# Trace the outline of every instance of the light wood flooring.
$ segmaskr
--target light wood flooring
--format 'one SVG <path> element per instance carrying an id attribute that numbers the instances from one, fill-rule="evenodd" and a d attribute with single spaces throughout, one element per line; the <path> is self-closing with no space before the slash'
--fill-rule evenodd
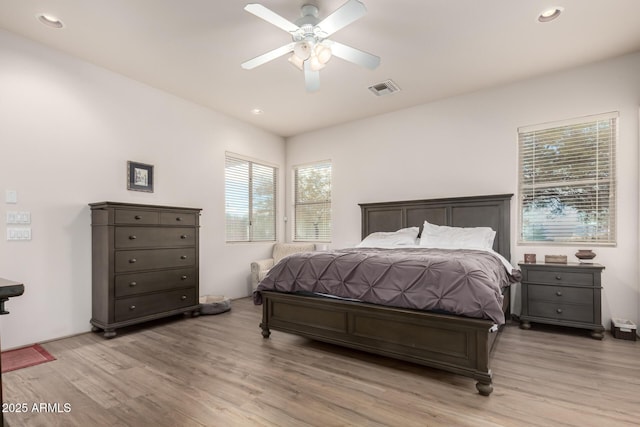
<path id="1" fill-rule="evenodd" d="M 121 331 L 115 339 L 106 340 L 99 334 L 89 333 L 43 344 L 58 360 L 3 374 L 5 403 L 59 404 L 60 413 L 4 413 L 9 426 L 323 426 L 619 426 L 640 424 L 640 342 L 617 340 L 608 334 L 602 342 L 591 339 L 587 332 L 555 329 L 536 325 L 529 331 L 520 330 L 515 322 L 507 325 L 501 333 L 491 362 L 495 390 L 490 397 L 479 396 L 472 379 L 382 357 L 337 347 L 274 331 L 269 339 L 263 339 L 258 326 L 262 311 L 248 299 L 233 300 L 231 312 L 220 315 L 170 319 Z M 64 403 L 70 404 L 70 412 L 64 412 Z"/>

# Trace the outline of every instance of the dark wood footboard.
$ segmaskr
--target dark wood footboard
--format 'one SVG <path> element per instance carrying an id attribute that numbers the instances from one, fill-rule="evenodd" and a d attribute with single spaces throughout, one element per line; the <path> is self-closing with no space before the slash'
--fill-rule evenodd
<path id="1" fill-rule="evenodd" d="M 491 321 L 360 303 L 328 298 L 263 291 L 263 319 L 261 325 L 263 337 L 268 338 L 271 330 L 276 330 L 420 364 L 477 379 L 476 387 L 480 394 L 487 396 L 493 391 L 492 374 L 489 368 L 489 355 L 497 333 Z"/>

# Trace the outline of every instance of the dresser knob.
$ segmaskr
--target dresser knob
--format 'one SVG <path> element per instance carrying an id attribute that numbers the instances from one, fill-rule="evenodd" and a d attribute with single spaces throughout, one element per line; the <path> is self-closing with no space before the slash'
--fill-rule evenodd
<path id="1" fill-rule="evenodd" d="M 187 259 L 187 256 L 186 255 L 183 255 L 179 258 L 183 260 Z"/>
<path id="2" fill-rule="evenodd" d="M 561 280 L 562 278 L 560 274 L 559 274 L 555 276 L 556 280 Z"/>
<path id="3" fill-rule="evenodd" d="M 135 215 L 134 219 L 139 220 L 143 218 L 139 215 Z"/>
<path id="4" fill-rule="evenodd" d="M 129 286 L 132 287 L 133 287 L 137 286 L 137 282 L 133 281 L 131 282 L 130 282 Z"/>
<path id="5" fill-rule="evenodd" d="M 185 239 L 189 236 L 185 235 L 181 235 L 180 237 L 181 239 Z"/>
<path id="6" fill-rule="evenodd" d="M 130 310 L 135 310 L 136 308 L 136 306 L 135 305 L 131 305 L 130 308 Z"/>
<path id="7" fill-rule="evenodd" d="M 133 258 L 129 260 L 129 263 L 133 263 L 137 262 L 137 259 Z"/>
<path id="8" fill-rule="evenodd" d="M 137 239 L 137 236 L 133 235 L 130 235 L 129 238 L 130 240 L 134 240 Z"/>
<path id="9" fill-rule="evenodd" d="M 563 295 L 561 291 L 557 291 L 556 294 L 558 296 L 562 296 Z"/>
<path id="10" fill-rule="evenodd" d="M 560 308 L 559 308 L 555 311 L 559 314 L 560 314 L 564 311 Z"/>
<path id="11" fill-rule="evenodd" d="M 186 295 L 182 295 L 181 298 L 181 300 L 186 300 L 187 298 L 187 296 Z"/>
<path id="12" fill-rule="evenodd" d="M 186 280 L 188 277 L 186 275 L 182 275 L 184 276 L 181 276 L 181 280 Z"/>
<path id="13" fill-rule="evenodd" d="M 182 221 L 182 217 L 176 217 L 176 221 Z"/>

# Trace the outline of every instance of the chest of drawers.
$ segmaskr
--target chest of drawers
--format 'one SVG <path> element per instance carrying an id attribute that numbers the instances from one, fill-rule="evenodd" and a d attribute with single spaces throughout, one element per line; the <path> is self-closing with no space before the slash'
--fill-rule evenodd
<path id="1" fill-rule="evenodd" d="M 521 290 L 522 302 L 522 311 L 520 316 L 521 328 L 528 330 L 531 326 L 531 322 L 543 323 L 587 329 L 591 330 L 591 336 L 596 339 L 602 339 L 604 330 L 601 319 L 601 273 L 605 266 L 597 264 L 537 264 L 519 263 L 522 274 Z"/>
<path id="2" fill-rule="evenodd" d="M 90 321 L 94 331 L 103 331 L 106 338 L 114 337 L 118 328 L 180 313 L 197 315 L 199 307 L 199 221 L 200 209 L 110 202 L 90 203 L 92 227 L 92 317 Z"/>

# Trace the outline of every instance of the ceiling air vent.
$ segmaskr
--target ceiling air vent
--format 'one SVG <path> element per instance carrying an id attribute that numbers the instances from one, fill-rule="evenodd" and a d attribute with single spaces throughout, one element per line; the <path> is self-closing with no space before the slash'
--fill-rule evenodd
<path id="1" fill-rule="evenodd" d="M 396 83 L 389 79 L 389 80 L 384 81 L 371 86 L 369 88 L 375 95 L 380 96 L 387 95 L 396 92 L 400 90 L 399 86 Z"/>

